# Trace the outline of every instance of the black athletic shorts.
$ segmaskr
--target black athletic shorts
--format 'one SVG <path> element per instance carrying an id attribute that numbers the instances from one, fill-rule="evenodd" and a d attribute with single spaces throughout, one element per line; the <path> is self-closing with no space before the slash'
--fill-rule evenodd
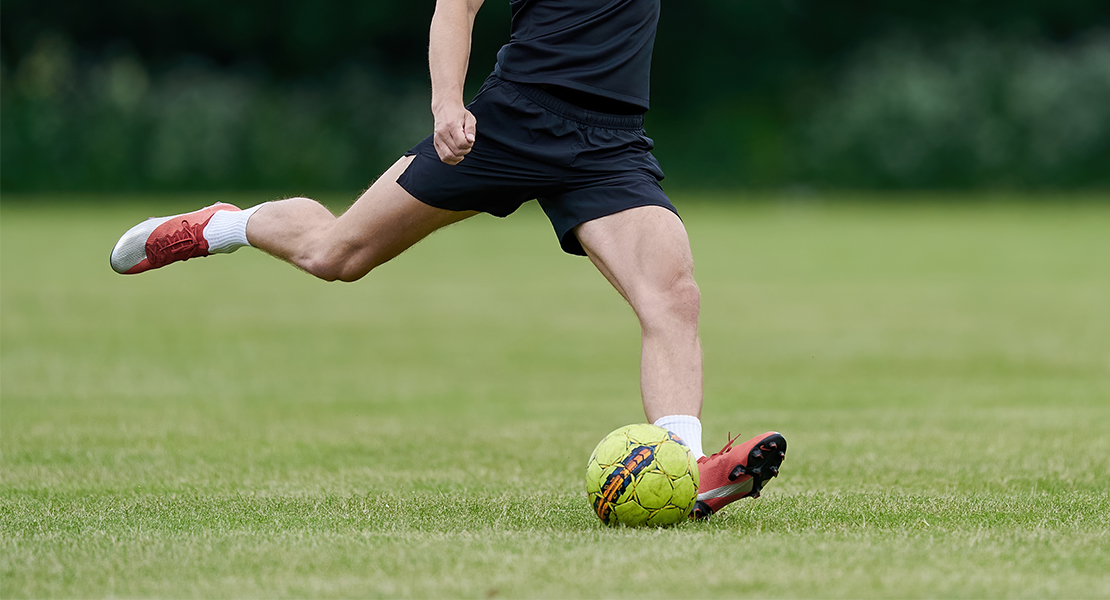
<path id="1" fill-rule="evenodd" d="M 435 207 L 457 211 L 474 210 L 505 218 L 528 200 L 537 199 L 554 227 L 564 251 L 571 254 L 586 255 L 572 229 L 582 223 L 638 206 L 657 205 L 678 213 L 658 183 L 665 176 L 651 152 L 654 142 L 643 132 L 643 115 L 613 115 L 586 110 L 556 98 L 539 87 L 510 82 L 491 75 L 468 107 L 477 120 L 476 140 L 470 153 L 454 167 L 439 160 L 431 135 L 405 154 L 416 156 L 397 182 L 418 200 Z"/>

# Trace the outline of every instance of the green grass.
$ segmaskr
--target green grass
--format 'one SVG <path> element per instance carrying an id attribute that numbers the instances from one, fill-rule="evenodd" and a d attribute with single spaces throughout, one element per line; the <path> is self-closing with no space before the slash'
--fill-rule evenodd
<path id="1" fill-rule="evenodd" d="M 23 597 L 1110 597 L 1110 202 L 1046 198 L 1043 202 L 921 197 L 892 203 L 763 201 L 739 205 L 679 197 L 698 261 L 706 367 L 705 441 L 711 451 L 733 435 L 780 429 L 790 441 L 789 458 L 762 498 L 731 506 L 712 521 L 663 530 L 606 529 L 586 507 L 581 479 L 590 450 L 611 429 L 643 419 L 638 397 L 638 329 L 630 311 L 585 260 L 561 255 L 542 213 L 531 207 L 505 221 L 481 217 L 443 231 L 357 284 L 325 284 L 250 249 L 131 278 L 112 274 L 106 256 L 117 235 L 138 219 L 215 200 L 160 197 L 124 203 L 75 203 L 56 198 L 5 198 L 0 226 L 0 394 L 0 597 Z"/>

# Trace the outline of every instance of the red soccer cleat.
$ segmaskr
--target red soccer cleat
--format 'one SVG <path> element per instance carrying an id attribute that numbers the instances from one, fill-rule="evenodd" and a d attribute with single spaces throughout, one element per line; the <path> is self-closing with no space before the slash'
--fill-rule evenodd
<path id="1" fill-rule="evenodd" d="M 164 266 L 171 263 L 209 255 L 207 240 L 203 236 L 204 229 L 214 214 L 220 210 L 239 211 L 238 207 L 223 202 L 196 211 L 168 217 L 151 218 L 131 228 L 119 240 L 112 251 L 110 259 L 112 268 L 119 274 L 135 274 Z"/>
<path id="2" fill-rule="evenodd" d="M 758 497 L 763 486 L 772 478 L 778 476 L 780 463 L 785 459 L 786 439 L 778 432 L 767 432 L 751 439 L 733 448 L 734 439 L 730 439 L 722 450 L 710 456 L 699 459 L 698 463 L 700 480 L 697 497 L 692 516 L 698 519 L 707 518 L 731 502 L 747 497 Z"/>

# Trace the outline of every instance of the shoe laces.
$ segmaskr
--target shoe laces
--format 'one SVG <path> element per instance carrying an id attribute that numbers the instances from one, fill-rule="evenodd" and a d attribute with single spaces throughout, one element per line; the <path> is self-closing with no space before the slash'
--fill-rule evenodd
<path id="1" fill-rule="evenodd" d="M 739 434 L 735 437 L 731 436 L 731 431 L 728 435 L 729 440 L 727 444 L 719 451 L 714 453 L 715 454 L 710 455 L 709 459 L 712 459 L 720 455 L 727 453 L 731 448 L 736 440 L 740 438 Z"/>
<path id="2" fill-rule="evenodd" d="M 190 225 L 188 221 L 183 219 L 179 228 L 172 233 L 149 240 L 146 246 L 147 258 L 153 266 L 161 266 L 176 261 L 185 260 L 204 255 L 200 242 L 202 238 L 205 223 L 199 223 Z"/>

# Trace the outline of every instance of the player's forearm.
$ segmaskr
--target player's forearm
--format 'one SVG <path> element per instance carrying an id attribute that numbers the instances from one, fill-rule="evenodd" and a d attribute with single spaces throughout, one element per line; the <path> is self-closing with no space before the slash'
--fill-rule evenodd
<path id="1" fill-rule="evenodd" d="M 433 113 L 439 106 L 452 105 L 461 105 L 463 101 L 463 86 L 468 65 L 474 19 L 483 0 L 438 0 L 431 24 L 429 48 L 429 60 L 432 89 L 432 105 Z"/>

